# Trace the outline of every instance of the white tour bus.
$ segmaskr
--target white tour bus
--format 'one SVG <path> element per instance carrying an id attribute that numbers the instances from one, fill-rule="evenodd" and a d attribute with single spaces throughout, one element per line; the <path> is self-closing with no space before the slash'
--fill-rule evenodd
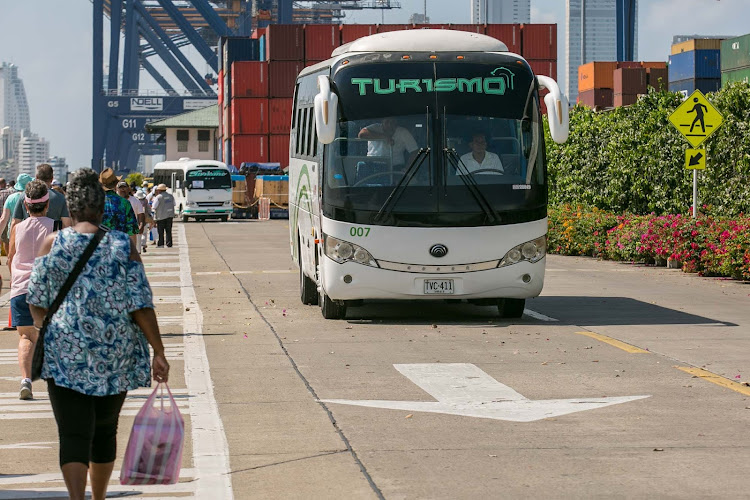
<path id="1" fill-rule="evenodd" d="M 448 30 L 410 30 L 367 36 L 336 49 L 328 60 L 304 69 L 297 78 L 290 141 L 290 239 L 292 255 L 300 269 L 300 293 L 303 304 L 320 304 L 324 318 L 343 318 L 347 308 L 368 299 L 419 300 L 458 299 L 481 305 L 496 305 L 502 317 L 521 317 L 526 299 L 540 295 L 544 282 L 547 226 L 547 178 L 543 126 L 538 94 L 544 89 L 551 134 L 556 143 L 568 140 L 568 102 L 553 79 L 533 73 L 527 62 L 496 39 L 478 34 Z"/>
<path id="2" fill-rule="evenodd" d="M 232 185 L 230 172 L 226 164 L 218 161 L 183 158 L 177 161 L 168 161 L 157 163 L 154 168 L 153 176 L 155 185 L 166 184 L 175 199 L 175 213 L 177 217 L 181 217 L 183 222 L 187 222 L 191 218 L 198 219 L 219 218 L 223 221 L 227 221 L 233 209 L 232 202 Z"/>

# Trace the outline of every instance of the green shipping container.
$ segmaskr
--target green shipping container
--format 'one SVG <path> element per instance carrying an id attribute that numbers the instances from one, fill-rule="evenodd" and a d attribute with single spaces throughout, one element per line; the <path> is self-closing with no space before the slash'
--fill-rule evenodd
<path id="1" fill-rule="evenodd" d="M 721 77 L 721 84 L 723 88 L 729 82 L 736 82 L 740 81 L 750 83 L 750 65 L 749 67 L 722 72 Z"/>
<path id="2" fill-rule="evenodd" d="M 747 67 L 750 66 L 750 34 L 735 38 L 724 40 L 721 45 L 721 70 L 724 71 Z"/>

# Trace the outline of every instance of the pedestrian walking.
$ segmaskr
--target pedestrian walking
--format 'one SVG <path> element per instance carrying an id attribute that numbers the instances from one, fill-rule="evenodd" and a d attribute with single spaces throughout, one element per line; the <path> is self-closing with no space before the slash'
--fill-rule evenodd
<path id="1" fill-rule="evenodd" d="M 27 183 L 23 203 L 31 216 L 14 225 L 11 230 L 8 263 L 11 275 L 10 299 L 12 324 L 19 332 L 18 359 L 21 375 L 20 400 L 33 400 L 31 374 L 32 357 L 37 337 L 37 333 L 33 326 L 33 321 L 27 301 L 27 290 L 34 261 L 45 239 L 53 232 L 54 220 L 46 216 L 48 212 L 50 197 L 46 183 L 38 179 Z"/>
<path id="2" fill-rule="evenodd" d="M 7 185 L 5 178 L 0 178 L 0 212 L 7 199 L 11 194 L 15 193 L 15 188 L 11 185 Z M 7 255 L 8 247 L 5 238 L 0 237 L 0 253 L 3 255 Z"/>
<path id="3" fill-rule="evenodd" d="M 129 185 L 124 181 L 119 181 L 116 188 L 117 194 L 123 198 L 128 200 L 136 216 L 138 225 L 137 244 L 143 232 L 145 221 L 145 216 L 142 203 L 133 195 L 133 191 Z M 140 245 L 136 244 L 136 247 L 140 253 Z"/>
<path id="4" fill-rule="evenodd" d="M 29 175 L 24 173 L 18 175 L 16 182 L 14 185 L 14 190 L 6 199 L 3 205 L 2 214 L 0 217 L 0 232 L 2 240 L 7 247 L 9 242 L 10 228 L 12 224 L 12 215 L 16 205 L 23 197 L 25 189 L 27 183 L 34 179 Z"/>
<path id="5" fill-rule="evenodd" d="M 143 253 L 147 252 L 148 241 L 149 235 L 155 225 L 151 209 L 151 207 L 146 199 L 146 193 L 140 189 L 135 195 L 136 198 L 142 206 L 144 215 L 144 223 L 140 238 L 141 251 Z"/>
<path id="6" fill-rule="evenodd" d="M 106 168 L 100 173 L 99 178 L 101 184 L 105 192 L 105 205 L 103 215 L 102 225 L 110 229 L 121 231 L 129 235 L 134 246 L 137 246 L 138 224 L 136 216 L 130 203 L 118 195 L 115 191 L 117 185 L 121 178 L 116 176 L 114 172 L 111 168 Z"/>
<path id="7" fill-rule="evenodd" d="M 55 230 L 71 226 L 71 220 L 65 198 L 65 196 L 51 189 L 52 187 L 54 173 L 52 167 L 48 164 L 39 164 L 36 169 L 36 179 L 42 181 L 47 185 L 49 196 L 49 207 L 47 216 L 55 221 Z M 13 224 L 17 224 L 29 216 L 24 203 L 16 203 L 12 213 L 13 217 Z"/>
<path id="8" fill-rule="evenodd" d="M 154 218 L 157 224 L 158 236 L 157 248 L 164 246 L 165 242 L 167 247 L 173 247 L 172 232 L 172 224 L 175 213 L 175 201 L 173 196 L 167 192 L 167 187 L 164 183 L 157 186 L 157 194 L 154 198 L 152 204 L 154 212 Z"/>
<path id="9" fill-rule="evenodd" d="M 44 242 L 31 274 L 27 297 L 36 327 L 41 326 L 47 312 L 68 276 L 66 271 L 73 267 L 94 237 L 101 236 L 101 240 L 76 280 L 73 291 L 66 295 L 60 307 L 50 320 L 44 339 L 44 360 L 41 377 L 47 381 L 49 396 L 57 424 L 60 443 L 59 461 L 70 499 L 84 500 L 88 474 L 91 479 L 92 499 L 104 499 L 116 456 L 116 439 L 119 414 L 128 390 L 150 386 L 149 343 L 153 349 L 153 380 L 166 383 L 169 370 L 155 315 L 152 295 L 140 257 L 127 235 L 118 230 L 100 232 L 107 197 L 95 172 L 85 167 L 74 174 L 67 193 L 73 226 L 48 237 Z"/>

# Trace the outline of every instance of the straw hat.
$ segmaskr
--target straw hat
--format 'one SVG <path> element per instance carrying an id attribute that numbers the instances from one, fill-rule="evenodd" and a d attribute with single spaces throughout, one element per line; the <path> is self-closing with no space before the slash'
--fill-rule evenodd
<path id="1" fill-rule="evenodd" d="M 116 176 L 112 168 L 105 168 L 100 174 L 99 178 L 100 182 L 105 190 L 114 190 L 122 177 Z"/>

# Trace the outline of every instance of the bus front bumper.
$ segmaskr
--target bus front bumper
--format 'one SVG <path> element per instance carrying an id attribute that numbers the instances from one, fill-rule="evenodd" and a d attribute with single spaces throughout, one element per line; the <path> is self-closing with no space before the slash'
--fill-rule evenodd
<path id="1" fill-rule="evenodd" d="M 224 215 L 230 215 L 234 209 L 231 208 L 199 209 L 187 208 L 182 211 L 182 215 L 189 216 L 201 216 Z"/>
<path id="2" fill-rule="evenodd" d="M 530 298 L 538 296 L 543 291 L 546 257 L 535 263 L 525 261 L 501 268 L 475 272 L 444 274 L 428 274 L 393 271 L 361 265 L 351 262 L 339 264 L 324 256 L 321 263 L 322 286 L 329 298 L 337 300 L 381 299 L 404 300 L 484 299 L 495 298 Z M 452 293 L 426 293 L 426 281 L 438 282 L 451 280 Z"/>

